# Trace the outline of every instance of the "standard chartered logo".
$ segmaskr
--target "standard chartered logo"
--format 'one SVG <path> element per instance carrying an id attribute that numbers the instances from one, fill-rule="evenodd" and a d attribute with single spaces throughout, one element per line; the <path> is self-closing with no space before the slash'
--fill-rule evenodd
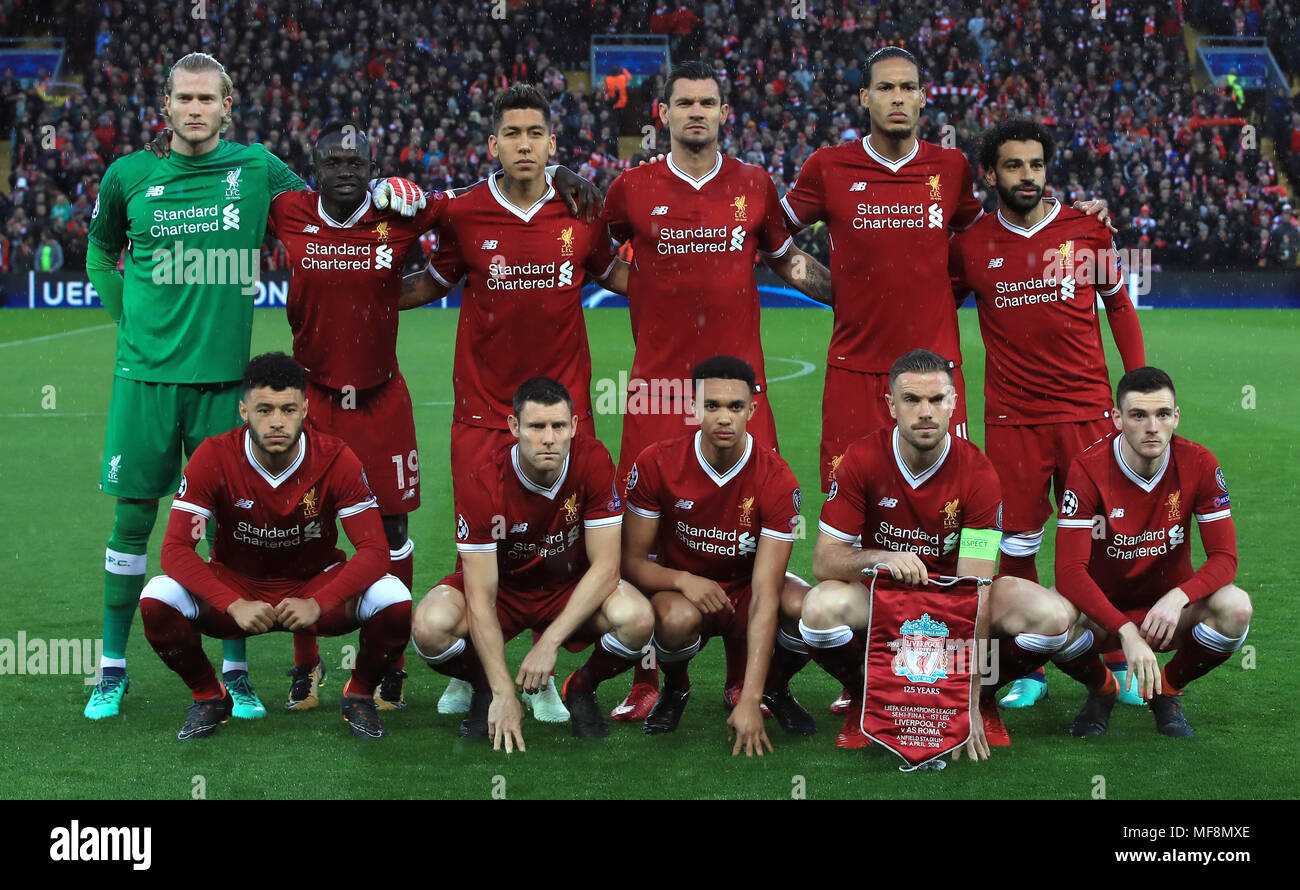
<path id="1" fill-rule="evenodd" d="M 740 251 L 743 247 L 745 236 L 745 231 L 743 226 L 735 226 L 731 231 L 731 238 L 729 248 L 732 251 Z"/>
<path id="2" fill-rule="evenodd" d="M 1073 299 L 1075 290 L 1075 279 L 1071 276 L 1067 276 L 1062 279 L 1060 287 L 1060 295 L 1063 302 L 1069 301 Z"/>
<path id="3" fill-rule="evenodd" d="M 573 280 L 573 266 L 571 262 L 565 261 L 559 268 L 557 285 L 562 286 L 572 285 Z"/>
<path id="4" fill-rule="evenodd" d="M 154 249 L 151 258 L 154 264 L 151 276 L 154 285 L 239 285 L 241 294 L 250 295 L 256 294 L 260 271 L 260 248 L 244 249 L 230 248 L 226 249 L 187 247 L 179 239 L 170 246 Z"/>
<path id="5" fill-rule="evenodd" d="M 238 230 L 240 225 L 240 213 L 239 208 L 235 205 L 225 205 L 222 209 L 222 226 L 223 230 Z"/>
<path id="6" fill-rule="evenodd" d="M 933 228 L 945 228 L 944 223 L 942 205 L 935 203 L 929 205 L 927 212 L 927 219 L 928 227 Z"/>
<path id="7" fill-rule="evenodd" d="M 390 246 L 386 245 L 380 245 L 376 248 L 375 257 L 375 262 L 376 268 L 387 269 L 391 269 L 392 265 L 392 250 Z"/>

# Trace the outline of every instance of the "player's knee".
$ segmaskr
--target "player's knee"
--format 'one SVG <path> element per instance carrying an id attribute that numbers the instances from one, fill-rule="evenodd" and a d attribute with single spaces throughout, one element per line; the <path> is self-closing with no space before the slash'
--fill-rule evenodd
<path id="1" fill-rule="evenodd" d="M 391 606 L 402 603 L 411 603 L 411 593 L 400 580 L 393 576 L 386 575 L 366 589 L 357 604 L 357 616 L 359 621 L 363 623 L 369 620 L 377 613 Z"/>
<path id="2" fill-rule="evenodd" d="M 1216 592 L 1215 610 L 1223 627 L 1219 628 L 1227 635 L 1235 637 L 1245 632 L 1249 625 L 1253 615 L 1253 607 L 1249 595 L 1242 589 L 1230 584 Z"/>
<path id="3" fill-rule="evenodd" d="M 803 599 L 801 614 L 802 621 L 810 628 L 825 629 L 844 624 L 847 611 L 847 597 L 848 585 L 838 581 L 826 581 L 811 589 Z"/>
<path id="4" fill-rule="evenodd" d="M 186 619 L 195 620 L 200 616 L 198 606 L 193 596 L 175 580 L 166 575 L 158 575 L 148 581 L 141 592 L 140 599 L 142 603 L 146 600 L 162 603 L 181 613 Z"/>
<path id="5" fill-rule="evenodd" d="M 781 594 L 780 605 L 780 611 L 783 618 L 797 621 L 802 616 L 803 603 L 810 589 L 809 585 L 796 575 L 787 572 Z"/>
<path id="6" fill-rule="evenodd" d="M 700 614 L 684 597 L 659 598 L 654 605 L 654 621 L 653 632 L 663 642 L 676 641 L 694 635 L 698 630 Z"/>
<path id="7" fill-rule="evenodd" d="M 412 616 L 412 638 L 420 649 L 428 653 L 442 652 L 458 638 L 456 632 L 463 618 L 463 594 L 448 586 L 442 585 L 434 588 L 420 601 Z"/>
<path id="8" fill-rule="evenodd" d="M 114 543 L 120 547 L 146 547 L 157 517 L 159 502 L 155 499 L 137 499 L 119 498 L 114 511 L 114 521 L 110 548 Z"/>
<path id="9" fill-rule="evenodd" d="M 648 602 L 642 600 L 629 614 L 620 631 L 616 635 L 630 648 L 641 648 L 648 644 L 654 632 L 655 626 L 655 619 L 653 611 Z"/>

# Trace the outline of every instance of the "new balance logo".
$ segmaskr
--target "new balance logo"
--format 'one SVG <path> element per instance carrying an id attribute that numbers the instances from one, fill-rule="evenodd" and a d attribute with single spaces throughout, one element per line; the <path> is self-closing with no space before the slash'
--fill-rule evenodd
<path id="1" fill-rule="evenodd" d="M 318 234 L 320 230 L 319 226 L 312 224 L 304 225 L 303 234 Z"/>
<path id="2" fill-rule="evenodd" d="M 1121 507 L 1113 508 L 1109 515 L 1109 518 L 1114 519 L 1119 518 L 1123 518 L 1125 513 L 1125 509 Z"/>
<path id="3" fill-rule="evenodd" d="M 666 215 L 669 209 L 667 205 L 658 205 L 652 208 L 651 212 L 651 216 Z"/>
<path id="4" fill-rule="evenodd" d="M 888 497 L 884 497 L 878 502 L 877 506 L 888 508 L 892 508 L 896 507 L 898 503 L 898 499 Z"/>
<path id="5" fill-rule="evenodd" d="M 865 191 L 867 183 L 862 181 L 858 181 L 851 184 L 849 191 Z"/>
<path id="6" fill-rule="evenodd" d="M 252 509 L 254 505 L 254 501 L 250 499 L 242 498 L 236 501 L 234 505 L 236 508 L 243 509 Z"/>
<path id="7" fill-rule="evenodd" d="M 693 501 L 685 499 L 680 499 L 676 502 L 675 509 L 682 510 L 691 510 L 694 505 Z"/>
<path id="8" fill-rule="evenodd" d="M 522 523 L 517 523 L 512 526 L 510 530 L 510 534 L 519 534 L 526 533 L 528 529 L 528 525 L 527 521 Z"/>
<path id="9" fill-rule="evenodd" d="M 165 185 L 155 185 L 149 187 L 146 191 L 145 196 L 149 198 L 158 197 L 164 195 Z"/>
<path id="10" fill-rule="evenodd" d="M 987 269 L 999 268 L 1003 266 L 1004 259 L 1000 257 L 990 258 Z"/>
<path id="11" fill-rule="evenodd" d="M 481 249 L 486 250 L 493 250 L 497 249 L 498 244 L 497 240 L 490 239 L 484 241 Z"/>

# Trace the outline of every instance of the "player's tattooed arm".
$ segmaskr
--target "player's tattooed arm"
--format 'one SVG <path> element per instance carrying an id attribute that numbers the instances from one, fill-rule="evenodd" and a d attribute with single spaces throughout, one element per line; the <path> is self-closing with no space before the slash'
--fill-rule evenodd
<path id="1" fill-rule="evenodd" d="M 489 735 L 493 738 L 493 750 L 500 750 L 503 740 L 507 754 L 515 748 L 525 751 L 522 733 L 522 711 L 506 661 L 503 636 L 495 607 L 499 579 L 495 552 L 464 552 L 461 556 L 471 639 L 482 664 L 493 695 L 488 716 Z"/>
<path id="2" fill-rule="evenodd" d="M 830 273 L 826 267 L 809 254 L 793 246 L 782 256 L 765 258 L 769 268 L 789 285 L 810 298 L 828 306 L 833 306 Z"/>
<path id="3" fill-rule="evenodd" d="M 399 310 L 407 310 L 428 304 L 441 299 L 452 290 L 440 282 L 426 269 L 407 275 L 403 279 L 403 283 L 398 305 Z"/>
<path id="4" fill-rule="evenodd" d="M 628 273 L 631 265 L 620 257 L 615 262 L 609 274 L 598 282 L 602 287 L 616 294 L 627 295 Z"/>

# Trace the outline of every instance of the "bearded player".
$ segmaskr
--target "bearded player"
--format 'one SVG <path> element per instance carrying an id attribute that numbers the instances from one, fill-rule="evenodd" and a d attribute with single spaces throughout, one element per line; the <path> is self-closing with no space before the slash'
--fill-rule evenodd
<path id="1" fill-rule="evenodd" d="M 1194 733 L 1182 710 L 1181 695 L 1187 685 L 1227 661 L 1243 645 L 1254 610 L 1249 596 L 1233 583 L 1237 567 L 1236 536 L 1224 474 L 1215 456 L 1205 447 L 1175 435 L 1181 417 L 1172 380 L 1160 369 L 1144 367 L 1126 373 L 1117 385 L 1113 434 L 1084 451 L 1071 466 L 1059 511 L 1055 564 L 1057 588 L 1075 607 L 1070 643 L 1053 659 L 1062 670 L 1088 687 L 1088 698 L 1069 731 L 1076 738 L 1091 738 L 1106 732 L 1120 686 L 1097 655 L 1120 644 L 1128 665 L 1128 682 L 1148 702 L 1160 734 L 1187 738 Z M 1191 518 L 1195 517 L 1207 557 L 1199 569 L 1192 571 L 1190 532 Z M 1176 653 L 1161 669 L 1154 653 L 1172 650 Z"/>
<path id="2" fill-rule="evenodd" d="M 454 403 L 451 434 L 451 477 L 454 495 L 487 455 L 515 441 L 510 429 L 513 393 L 519 381 L 540 375 L 559 380 L 574 397 L 578 436 L 594 435 L 591 401 L 591 358 L 580 294 L 586 276 L 615 292 L 625 292 L 627 264 L 620 261 L 602 222 L 571 217 L 546 168 L 556 149 L 549 102 L 536 86 L 517 84 L 496 94 L 493 105 L 493 130 L 488 139 L 489 152 L 503 166 L 482 185 L 449 205 L 438 249 L 425 274 L 408 277 L 402 304 L 405 309 L 439 299 L 466 277 L 457 332 L 453 376 Z M 550 678 L 539 693 L 524 698 L 539 720 L 559 723 L 569 718 Z M 453 678 L 438 705 L 440 713 L 459 713 L 469 708 L 470 688 Z"/>
<path id="3" fill-rule="evenodd" d="M 746 428 L 756 409 L 754 369 L 741 359 L 718 355 L 699 364 L 692 375 L 697 432 L 653 444 L 642 451 L 627 479 L 627 511 L 623 532 L 623 572 L 637 587 L 649 593 L 655 614 L 655 648 L 664 677 L 663 687 L 642 728 L 648 735 L 675 732 L 689 697 L 688 663 L 710 637 L 721 636 L 747 652 L 743 687 L 728 720 L 728 737 L 734 736 L 733 756 L 743 749 L 748 757 L 772 748 L 763 726 L 760 703 L 765 703 L 787 732 L 815 734 L 816 724 L 791 693 L 788 680 L 808 661 L 807 649 L 798 635 L 798 622 L 808 585 L 787 571 L 802 502 L 798 484 L 787 463 L 774 451 L 758 447 Z"/>
<path id="4" fill-rule="evenodd" d="M 614 239 L 631 243 L 633 252 L 627 287 L 635 352 L 622 432 L 618 476 L 621 486 L 641 450 L 653 443 L 696 431 L 688 391 L 691 368 L 710 356 L 728 353 L 748 363 L 756 373 L 756 410 L 748 430 L 759 448 L 777 448 L 776 428 L 767 399 L 754 260 L 757 253 L 782 280 L 821 303 L 830 301 L 829 272 L 818 262 L 792 245 L 773 183 L 764 169 L 726 157 L 717 149 L 721 124 L 729 114 L 722 81 L 706 62 L 687 62 L 674 66 L 667 79 L 659 114 L 672 139 L 666 162 L 627 170 L 609 186 L 604 215 Z M 657 676 L 652 669 L 638 668 L 632 692 L 611 716 L 620 720 L 642 720 L 654 701 Z M 746 653 L 734 645 L 728 647 L 726 694 L 732 701 L 745 673 Z"/>
<path id="5" fill-rule="evenodd" d="M 517 689 L 535 693 L 550 678 L 561 645 L 576 652 L 594 643 L 593 655 L 562 686 L 574 736 L 595 739 L 609 735 L 595 695 L 599 683 L 630 668 L 651 636 L 654 624 L 649 602 L 618 574 L 622 504 L 615 487 L 613 464 L 604 446 L 593 436 L 574 437 L 577 422 L 570 393 L 556 380 L 537 376 L 516 389 L 509 423 L 516 443 L 498 448 L 457 491 L 456 541 L 459 568 L 430 591 L 414 612 L 412 640 L 419 656 L 440 672 L 472 683 L 472 707 L 459 732 L 465 738 L 492 736 L 494 749 L 525 750 Z M 524 629 L 541 632 L 511 680 L 504 645 Z"/>
<path id="6" fill-rule="evenodd" d="M 972 443 L 950 434 L 955 395 L 948 361 L 928 350 L 913 350 L 898 358 L 892 366 L 888 406 L 897 425 L 876 432 L 850 446 L 839 466 L 821 515 L 812 568 L 820 583 L 805 597 L 800 629 L 813 659 L 850 691 L 850 708 L 836 745 L 855 749 L 871 742 L 860 730 L 866 631 L 870 620 L 870 594 L 861 579 L 863 570 L 883 564 L 896 581 L 910 585 L 927 584 L 930 575 L 993 577 L 1000 536 L 1001 497 L 998 477 L 990 462 Z M 999 639 L 998 677 L 972 701 L 970 755 L 975 761 L 988 756 L 988 746 L 1011 744 L 994 699 L 996 688 L 1041 665 L 1067 641 L 1070 607 L 1061 596 L 1023 579 L 1000 575 L 988 590 L 986 612 L 980 630 Z"/>
<path id="7" fill-rule="evenodd" d="M 1136 311 L 1130 301 L 1110 232 L 1098 220 L 1043 196 L 1055 144 L 1046 128 L 1030 119 L 1003 119 L 983 135 L 980 157 L 985 183 L 998 193 L 999 209 L 952 238 L 949 245 L 949 270 L 958 304 L 973 290 L 986 350 L 985 399 L 986 453 L 1001 478 L 1004 506 L 1001 571 L 1037 582 L 1035 560 L 1051 510 L 1052 487 L 1059 505 L 1067 471 L 1078 453 L 1113 431 L 1111 389 L 1096 302 L 1100 296 L 1125 370 L 1145 364 L 1142 334 Z M 1016 682 L 1003 704 L 1028 707 L 1047 693 L 1042 672 Z"/>
<path id="8" fill-rule="evenodd" d="M 308 408 L 303 371 L 288 355 L 271 352 L 251 359 L 244 373 L 240 411 L 246 425 L 203 441 L 188 463 L 172 506 L 162 553 L 163 574 L 150 580 L 141 593 L 141 613 L 146 637 L 164 663 L 184 680 L 194 698 L 178 740 L 206 737 L 230 716 L 233 701 L 201 648 L 201 635 L 238 638 L 279 630 L 338 636 L 361 628 L 356 664 L 340 698 L 342 712 L 356 737 L 375 740 L 385 734 L 372 699 L 376 684 L 404 648 L 410 632 L 411 600 L 409 590 L 386 570 L 389 563 L 382 525 L 360 461 L 341 439 L 303 427 Z M 211 561 L 204 561 L 194 549 L 210 523 L 217 525 Z M 357 552 L 349 559 L 337 548 L 337 519 Z"/>

